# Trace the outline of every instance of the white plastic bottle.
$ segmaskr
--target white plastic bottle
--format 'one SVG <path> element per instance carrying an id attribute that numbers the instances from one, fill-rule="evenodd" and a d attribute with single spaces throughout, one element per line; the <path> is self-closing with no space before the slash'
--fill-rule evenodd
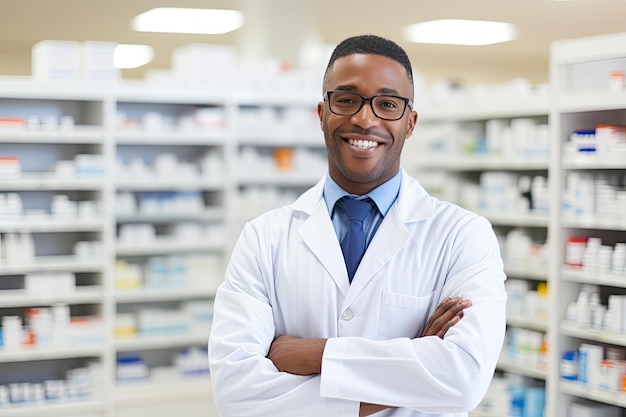
<path id="1" fill-rule="evenodd" d="M 626 265 L 626 243 L 616 243 L 613 250 L 611 262 L 611 272 L 614 274 L 624 274 Z"/>

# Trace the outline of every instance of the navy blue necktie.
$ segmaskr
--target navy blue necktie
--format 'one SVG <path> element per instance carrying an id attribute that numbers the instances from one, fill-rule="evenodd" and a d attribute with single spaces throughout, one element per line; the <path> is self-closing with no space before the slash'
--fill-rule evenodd
<path id="1" fill-rule="evenodd" d="M 341 242 L 341 248 L 344 256 L 350 284 L 352 280 L 365 251 L 366 239 L 363 222 L 369 214 L 372 207 L 368 200 L 357 200 L 350 198 L 338 202 L 346 213 L 349 221 L 347 233 Z"/>

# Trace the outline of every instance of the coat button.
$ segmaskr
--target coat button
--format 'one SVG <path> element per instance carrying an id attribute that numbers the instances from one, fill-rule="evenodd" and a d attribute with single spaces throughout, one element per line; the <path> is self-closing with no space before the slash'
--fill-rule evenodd
<path id="1" fill-rule="evenodd" d="M 353 310 L 347 309 L 345 310 L 344 310 L 341 316 L 342 319 L 347 321 L 351 320 L 354 316 Z"/>

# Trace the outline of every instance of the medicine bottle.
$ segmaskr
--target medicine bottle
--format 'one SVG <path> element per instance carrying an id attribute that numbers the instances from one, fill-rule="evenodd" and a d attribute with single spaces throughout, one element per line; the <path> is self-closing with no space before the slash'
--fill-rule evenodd
<path id="1" fill-rule="evenodd" d="M 623 90 L 626 86 L 625 81 L 625 76 L 624 71 L 612 71 L 609 76 L 609 90 L 618 92 Z"/>
<path id="2" fill-rule="evenodd" d="M 567 351 L 563 353 L 562 358 L 560 365 L 560 375 L 562 379 L 571 381 L 578 379 L 578 351 Z"/>
<path id="3" fill-rule="evenodd" d="M 576 267 L 582 267 L 583 261 L 583 254 L 585 250 L 588 238 L 584 237 L 573 236 L 567 239 L 565 254 L 565 264 L 569 266 Z"/>

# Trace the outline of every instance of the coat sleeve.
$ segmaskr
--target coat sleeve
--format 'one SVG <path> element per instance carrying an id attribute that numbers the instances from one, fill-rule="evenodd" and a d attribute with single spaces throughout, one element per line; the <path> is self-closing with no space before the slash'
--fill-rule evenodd
<path id="1" fill-rule="evenodd" d="M 225 280 L 215 296 L 214 316 L 209 343 L 209 361 L 214 399 L 219 414 L 223 416 L 332 416 L 358 416 L 359 402 L 320 396 L 320 376 L 301 376 L 280 372 L 266 356 L 275 335 L 274 317 L 268 294 L 271 280 L 264 276 L 259 260 L 261 253 L 258 233 L 249 223 L 244 229 L 235 247 L 226 272 Z"/>
<path id="2" fill-rule="evenodd" d="M 427 413 L 445 413 L 466 412 L 476 407 L 483 397 L 491 381 L 504 339 L 506 306 L 505 277 L 497 239 L 489 223 L 483 217 L 475 217 L 459 227 L 450 245 L 442 250 L 448 250 L 449 267 L 441 297 L 459 295 L 472 301 L 460 322 L 449 330 L 443 340 L 434 336 L 414 339 L 402 338 L 379 341 L 353 337 L 332 338 L 327 341 L 322 364 L 321 395 L 328 398 L 337 398 L 409 408 Z"/>

